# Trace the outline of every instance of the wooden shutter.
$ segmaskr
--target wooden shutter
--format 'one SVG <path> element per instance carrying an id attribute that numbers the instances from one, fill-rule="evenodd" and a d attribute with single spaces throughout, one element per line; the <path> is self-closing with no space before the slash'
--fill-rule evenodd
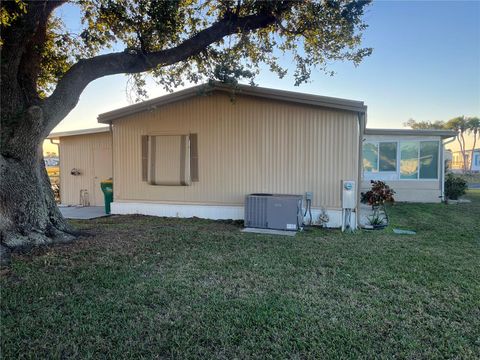
<path id="1" fill-rule="evenodd" d="M 141 138 L 141 157 L 142 155 L 141 163 L 142 181 L 148 181 L 148 136 L 146 135 L 142 135 Z"/>
<path id="2" fill-rule="evenodd" d="M 191 181 L 194 182 L 198 182 L 199 180 L 198 156 L 198 139 L 197 134 L 190 134 L 190 171 Z"/>

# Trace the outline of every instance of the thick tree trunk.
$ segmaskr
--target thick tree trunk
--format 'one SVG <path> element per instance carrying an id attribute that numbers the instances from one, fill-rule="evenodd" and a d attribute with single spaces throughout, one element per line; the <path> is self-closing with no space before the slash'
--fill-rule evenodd
<path id="1" fill-rule="evenodd" d="M 0 151 L 0 258 L 5 258 L 12 249 L 50 243 L 74 240 L 74 233 L 63 218 L 54 202 L 53 195 L 43 161 L 41 145 L 43 140 L 54 127 L 75 107 L 82 92 L 89 83 L 104 76 L 122 73 L 138 73 L 184 61 L 200 53 L 210 45 L 219 41 L 229 34 L 245 33 L 273 25 L 280 14 L 290 8 L 290 1 L 283 2 L 273 11 L 269 6 L 256 14 L 241 16 L 230 16 L 220 20 L 174 47 L 148 53 L 134 50 L 101 55 L 77 61 L 59 80 L 52 94 L 44 100 L 38 94 L 37 82 L 42 64 L 41 60 L 46 43 L 49 17 L 54 9 L 64 1 L 28 1 L 27 12 L 15 19 L 9 27 L 2 27 L 2 41 L 0 83 L 1 116 Z M 11 8 L 18 8 L 15 2 L 7 2 Z"/>
<path id="2" fill-rule="evenodd" d="M 58 242 L 68 242 L 75 238 L 73 230 L 62 216 L 55 203 L 51 186 L 43 160 L 42 144 L 44 135 L 41 130 L 36 124 L 42 124 L 42 110 L 38 107 L 31 107 L 24 115 L 25 119 L 20 123 L 27 125 L 13 130 L 2 127 L 2 139 L 0 157 L 0 251 L 2 265 L 8 264 L 10 250 Z"/>

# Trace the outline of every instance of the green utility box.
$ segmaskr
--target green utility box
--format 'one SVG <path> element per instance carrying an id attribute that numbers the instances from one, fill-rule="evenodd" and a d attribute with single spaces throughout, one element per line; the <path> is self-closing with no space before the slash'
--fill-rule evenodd
<path id="1" fill-rule="evenodd" d="M 108 179 L 101 182 L 101 188 L 104 194 L 105 210 L 106 214 L 110 214 L 111 210 L 111 204 L 113 201 L 113 181 L 112 179 Z"/>

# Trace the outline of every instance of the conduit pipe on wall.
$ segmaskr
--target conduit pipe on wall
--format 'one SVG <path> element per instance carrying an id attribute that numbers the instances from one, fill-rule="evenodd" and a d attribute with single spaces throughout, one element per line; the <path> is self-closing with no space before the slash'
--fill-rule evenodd
<path id="1" fill-rule="evenodd" d="M 445 188 L 445 166 L 444 157 L 445 145 L 446 145 L 456 140 L 456 136 L 451 139 L 445 142 L 442 141 L 441 158 L 441 192 L 440 197 L 443 202 L 445 200 L 445 196 L 444 192 Z"/>
<path id="2" fill-rule="evenodd" d="M 357 207 L 355 210 L 356 215 L 355 220 L 354 229 L 360 228 L 360 199 L 361 185 L 363 174 L 362 150 L 366 126 L 367 121 L 366 112 L 359 112 L 358 115 L 359 137 L 358 138 L 358 156 L 357 163 L 358 169 L 356 189 L 357 201 L 356 203 Z"/>

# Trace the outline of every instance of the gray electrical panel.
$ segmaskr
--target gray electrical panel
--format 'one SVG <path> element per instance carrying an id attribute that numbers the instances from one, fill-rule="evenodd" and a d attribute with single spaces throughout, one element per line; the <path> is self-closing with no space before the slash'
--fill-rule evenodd
<path id="1" fill-rule="evenodd" d="M 295 231 L 301 227 L 303 222 L 302 207 L 303 195 L 271 194 L 265 194 L 251 194 L 246 196 L 245 205 L 245 226 L 248 227 Z"/>

